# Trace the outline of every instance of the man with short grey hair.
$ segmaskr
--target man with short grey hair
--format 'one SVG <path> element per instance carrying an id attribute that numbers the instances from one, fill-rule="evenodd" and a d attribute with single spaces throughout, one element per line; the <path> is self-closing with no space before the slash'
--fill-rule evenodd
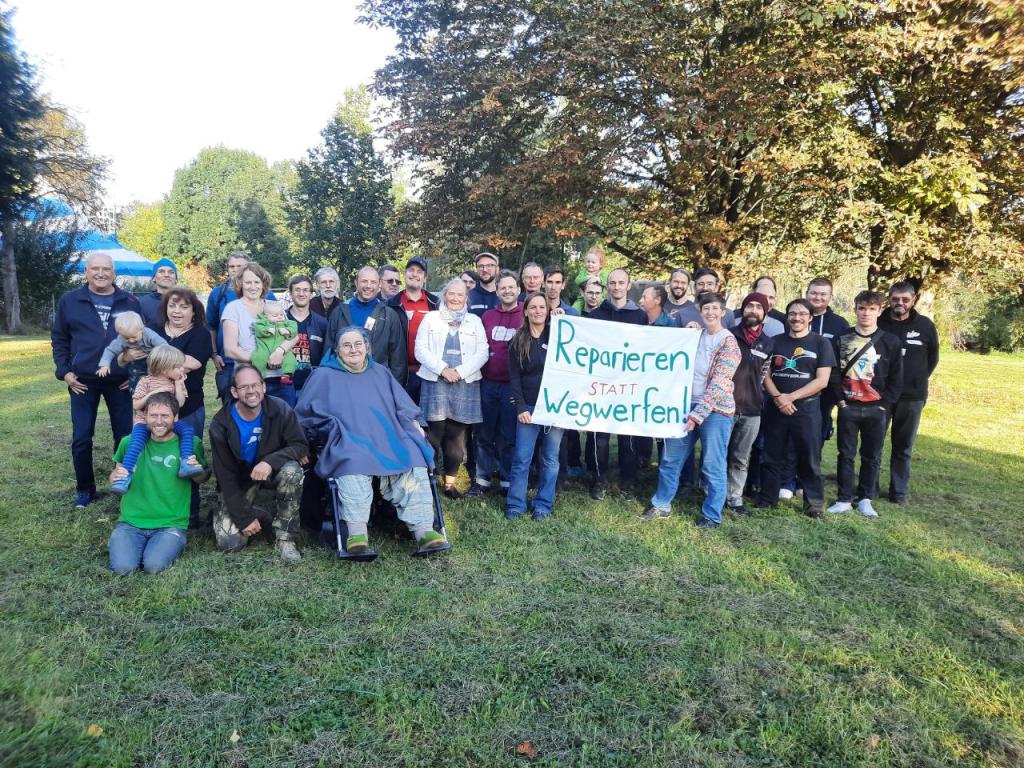
<path id="1" fill-rule="evenodd" d="M 56 378 L 66 383 L 70 398 L 72 427 L 72 456 L 76 480 L 75 508 L 84 508 L 97 498 L 93 463 L 93 438 L 100 399 L 105 401 L 116 446 L 132 429 L 132 409 L 127 372 L 113 363 L 111 374 L 102 378 L 96 375 L 104 349 L 116 338 L 115 318 L 125 312 L 142 313 L 138 299 L 115 285 L 116 271 L 111 258 L 105 254 L 93 253 L 86 258 L 85 284 L 64 294 L 59 300 L 51 335 L 52 352 Z"/>
<path id="2" fill-rule="evenodd" d="M 340 279 L 336 270 L 330 267 L 322 267 L 314 275 L 314 280 L 319 291 L 319 295 L 311 300 L 310 305 L 311 311 L 329 320 L 332 314 L 342 303 L 338 293 L 340 285 Z"/>
<path id="3" fill-rule="evenodd" d="M 408 375 L 408 359 L 405 334 L 400 318 L 390 309 L 386 300 L 382 300 L 379 291 L 379 275 L 377 270 L 370 266 L 363 266 L 357 273 L 355 293 L 348 303 L 342 303 L 329 319 L 326 343 L 328 349 L 335 350 L 340 330 L 352 325 L 363 328 L 369 333 L 373 360 L 387 368 L 404 388 Z"/>

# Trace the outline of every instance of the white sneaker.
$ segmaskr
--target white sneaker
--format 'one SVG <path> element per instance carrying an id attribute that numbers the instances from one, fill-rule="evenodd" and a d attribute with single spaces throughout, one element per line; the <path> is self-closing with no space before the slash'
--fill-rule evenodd
<path id="1" fill-rule="evenodd" d="M 852 508 L 852 504 L 850 502 L 838 501 L 827 508 L 827 512 L 833 514 L 837 514 L 849 512 Z"/>
<path id="2" fill-rule="evenodd" d="M 802 498 L 803 496 L 803 489 L 801 488 L 797 488 L 793 493 L 794 497 L 798 498 Z"/>
<path id="3" fill-rule="evenodd" d="M 874 510 L 870 499 L 861 499 L 858 503 L 857 508 L 860 514 L 866 517 L 878 517 L 878 513 Z"/>
<path id="4" fill-rule="evenodd" d="M 783 500 L 787 501 L 792 499 L 794 495 L 792 491 L 783 488 L 779 490 L 779 500 Z"/>
<path id="5" fill-rule="evenodd" d="M 276 542 L 276 549 L 282 561 L 288 564 L 292 564 L 300 562 L 302 558 L 301 554 L 294 543 L 290 541 L 279 541 Z"/>

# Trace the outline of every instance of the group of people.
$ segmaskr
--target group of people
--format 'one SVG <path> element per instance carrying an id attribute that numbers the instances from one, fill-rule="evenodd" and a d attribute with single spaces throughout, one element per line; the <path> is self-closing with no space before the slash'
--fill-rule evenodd
<path id="1" fill-rule="evenodd" d="M 820 458 L 837 410 L 839 497 L 826 511 L 837 514 L 853 509 L 873 517 L 884 437 L 891 423 L 890 501 L 906 501 L 914 439 L 939 351 L 935 325 L 914 310 L 916 294 L 912 283 L 897 282 L 885 297 L 868 290 L 857 295 L 853 327 L 832 311 L 830 281 L 818 277 L 780 313 L 773 278 L 758 278 L 735 312 L 727 307 L 715 271 L 676 269 L 665 284 L 647 283 L 638 294 L 626 269 L 605 269 L 603 250 L 594 247 L 573 279 L 580 297 L 574 306 L 561 298 L 571 279 L 562 266 L 523 265 L 518 273 L 500 267 L 499 257 L 486 251 L 475 256 L 474 270 L 449 281 L 435 294 L 426 289 L 428 262 L 410 258 L 401 274 L 395 265 L 359 269 L 350 299 L 340 296 L 341 277 L 330 267 L 289 280 L 287 302 L 272 294 L 269 274 L 242 252 L 229 255 L 226 280 L 205 301 L 179 282 L 176 266 L 166 259 L 157 263 L 153 293 L 137 298 L 117 287 L 110 257 L 96 253 L 87 260 L 84 285 L 62 296 L 51 336 L 57 377 L 66 383 L 71 400 L 76 507 L 85 507 L 97 497 L 92 458 L 94 428 L 100 399 L 106 402 L 116 449 L 110 489 L 121 495 L 121 514 L 109 543 L 111 569 L 119 573 L 162 570 L 177 558 L 199 516 L 198 486 L 212 473 L 202 446 L 206 420 L 203 381 L 212 361 L 221 406 L 208 425 L 213 467 L 222 501 L 212 521 L 218 548 L 236 552 L 262 531 L 272 532 L 282 560 L 296 563 L 302 500 L 320 504 L 326 481 L 337 496 L 352 552 L 370 547 L 367 525 L 375 491 L 392 505 L 422 549 L 447 546 L 435 528 L 429 468 L 449 498 L 501 492 L 507 519 L 549 517 L 562 482 L 585 476 L 591 498 L 603 499 L 609 488 L 611 434 L 542 427 L 531 420 L 542 378 L 552 315 L 580 315 L 610 323 L 694 328 L 700 331 L 686 435 L 659 444 L 658 483 L 642 519 L 666 518 L 681 487 L 704 490 L 699 527 L 718 527 L 726 508 L 745 515 L 744 496 L 752 494 L 758 507 L 802 493 L 805 513 L 820 520 L 826 510 Z M 618 489 L 634 496 L 641 470 L 650 464 L 655 442 L 643 436 L 618 435 Z M 473 483 L 464 495 L 455 483 L 464 462 Z M 275 509 L 262 506 L 260 490 L 275 496 Z M 855 480 L 857 445 L 862 464 Z"/>

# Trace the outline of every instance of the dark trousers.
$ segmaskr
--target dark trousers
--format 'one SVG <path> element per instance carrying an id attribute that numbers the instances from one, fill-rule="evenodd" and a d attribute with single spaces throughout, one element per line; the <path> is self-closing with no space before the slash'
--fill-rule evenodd
<path id="1" fill-rule="evenodd" d="M 837 466 L 838 500 L 842 502 L 851 502 L 854 498 L 871 500 L 877 497 L 882 450 L 889 413 L 884 407 L 877 404 L 849 404 L 839 409 L 837 423 L 838 462 Z M 854 491 L 854 468 L 859 438 L 860 444 L 860 458 L 861 462 L 858 485 Z"/>
<path id="2" fill-rule="evenodd" d="M 569 468 L 582 467 L 582 453 L 580 439 L 580 434 L 575 430 L 566 430 L 563 435 L 560 451 L 560 465 L 562 473 Z"/>
<path id="3" fill-rule="evenodd" d="M 803 488 L 805 509 L 809 514 L 820 515 L 824 506 L 824 487 L 820 464 L 822 444 L 821 420 L 822 415 L 820 406 L 816 398 L 810 401 L 798 401 L 796 414 L 786 417 L 774 405 L 766 407 L 762 420 L 765 438 L 764 451 L 762 455 L 760 505 L 772 505 L 777 503 L 788 446 L 792 445 L 796 456 L 796 475 Z"/>
<path id="4" fill-rule="evenodd" d="M 911 459 L 922 412 L 925 404 L 925 400 L 901 400 L 896 405 L 890 417 L 892 431 L 890 436 L 891 444 L 890 479 L 889 498 L 898 502 L 905 500 L 908 492 L 911 470 Z"/>
<path id="5" fill-rule="evenodd" d="M 410 370 L 405 387 L 407 393 L 414 402 L 418 405 L 419 403 L 422 378 L 412 371 Z"/>
<path id="6" fill-rule="evenodd" d="M 93 465 L 93 440 L 98 409 L 101 399 L 105 401 L 110 420 L 115 449 L 123 437 L 129 434 L 132 428 L 132 410 L 131 397 L 127 389 L 119 389 L 124 379 L 93 378 L 83 381 L 89 389 L 80 395 L 69 391 L 72 423 L 72 457 L 78 491 L 96 491 L 96 486 Z"/>
<path id="7" fill-rule="evenodd" d="M 608 479 L 610 433 L 587 432 L 585 449 L 587 470 L 590 476 L 589 481 L 592 487 L 606 486 Z M 625 435 L 618 435 L 618 461 L 620 486 L 634 484 L 637 478 L 637 452 L 638 442 L 651 439 Z"/>
<path id="8" fill-rule="evenodd" d="M 445 476 L 454 477 L 458 472 L 466 453 L 466 434 L 471 426 L 451 419 L 447 419 L 443 421 L 432 421 L 428 423 L 428 438 L 435 452 L 435 467 L 437 472 L 441 475 L 442 469 Z"/>

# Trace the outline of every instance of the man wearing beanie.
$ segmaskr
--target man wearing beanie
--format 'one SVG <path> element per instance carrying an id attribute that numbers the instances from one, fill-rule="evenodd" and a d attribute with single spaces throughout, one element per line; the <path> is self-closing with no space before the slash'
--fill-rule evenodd
<path id="1" fill-rule="evenodd" d="M 178 274 L 176 265 L 170 260 L 162 257 L 155 265 L 153 280 L 155 290 L 139 298 L 143 318 L 147 326 L 155 326 L 158 322 L 159 311 L 163 296 L 166 292 L 178 284 Z"/>
<path id="2" fill-rule="evenodd" d="M 740 362 L 734 377 L 734 395 L 736 410 L 729 446 L 728 459 L 728 485 L 726 506 L 737 514 L 745 514 L 743 503 L 743 491 L 746 483 L 753 444 L 759 433 L 764 396 L 762 382 L 771 349 L 771 338 L 766 331 L 770 301 L 766 295 L 753 291 L 744 298 L 739 310 L 738 323 L 731 329 L 740 349 Z"/>

